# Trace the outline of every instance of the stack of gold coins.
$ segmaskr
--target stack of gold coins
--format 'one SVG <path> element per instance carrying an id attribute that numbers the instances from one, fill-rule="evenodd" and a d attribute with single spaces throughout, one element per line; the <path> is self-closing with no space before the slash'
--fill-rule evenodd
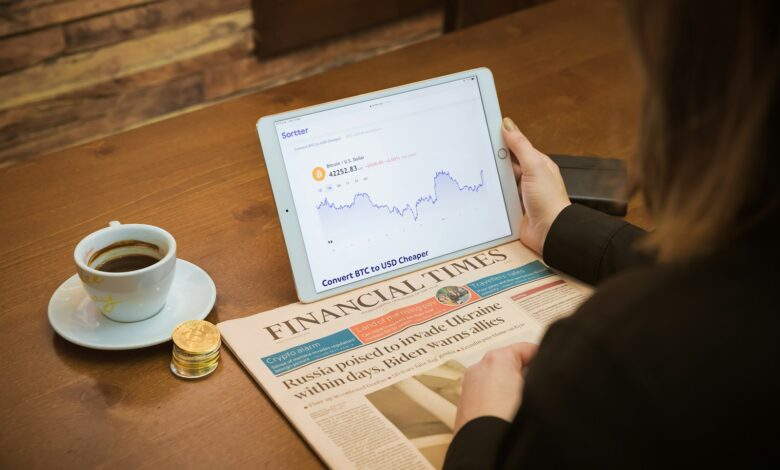
<path id="1" fill-rule="evenodd" d="M 172 360 L 170 364 L 171 371 L 177 376 L 190 379 L 203 377 L 214 371 L 218 365 L 221 342 L 220 334 L 216 326 L 209 322 L 201 320 L 190 320 L 182 323 L 172 332 L 173 347 Z"/>

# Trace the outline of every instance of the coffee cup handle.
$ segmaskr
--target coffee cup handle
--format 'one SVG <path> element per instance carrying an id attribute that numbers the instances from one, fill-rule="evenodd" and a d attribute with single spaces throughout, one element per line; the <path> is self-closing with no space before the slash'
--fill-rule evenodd
<path id="1" fill-rule="evenodd" d="M 115 221 L 110 221 L 108 225 L 111 227 L 113 227 L 121 225 L 121 222 L 114 220 Z"/>

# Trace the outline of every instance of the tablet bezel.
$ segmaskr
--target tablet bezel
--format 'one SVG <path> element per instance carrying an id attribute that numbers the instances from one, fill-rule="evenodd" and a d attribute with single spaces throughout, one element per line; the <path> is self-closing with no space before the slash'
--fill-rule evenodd
<path id="1" fill-rule="evenodd" d="M 307 303 L 319 300 L 421 269 L 518 239 L 520 222 L 522 215 L 520 201 L 509 155 L 501 134 L 501 114 L 492 73 L 488 68 L 478 68 L 338 100 L 263 117 L 259 119 L 256 126 L 292 269 L 298 298 L 302 302 Z M 320 292 L 316 291 L 285 165 L 275 123 L 284 120 L 422 88 L 473 76 L 477 78 L 495 162 L 497 167 L 511 232 L 508 236 L 466 248 L 412 265 Z"/>

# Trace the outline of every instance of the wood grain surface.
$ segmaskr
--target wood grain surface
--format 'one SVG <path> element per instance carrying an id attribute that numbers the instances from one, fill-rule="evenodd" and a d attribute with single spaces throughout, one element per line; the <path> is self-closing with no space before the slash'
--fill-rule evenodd
<path id="1" fill-rule="evenodd" d="M 363 0 L 251 0 L 252 8 L 255 14 L 254 28 L 256 41 L 256 54 L 261 58 L 269 57 L 295 48 L 313 44 L 418 14 L 424 11 L 434 9 L 441 4 L 441 0 L 385 0 L 367 3 Z"/>
<path id="2" fill-rule="evenodd" d="M 52 25 L 71 21 L 105 12 L 153 2 L 154 0 L 8 0 L 0 17 L 0 36 L 16 33 L 21 31 L 37 29 Z"/>
<path id="3" fill-rule="evenodd" d="M 0 110 L 46 99 L 105 81 L 106 76 L 118 79 L 175 61 L 184 60 L 212 52 L 227 49 L 234 45 L 244 42 L 246 37 L 251 34 L 252 14 L 250 10 L 240 10 L 153 35 L 126 41 L 112 47 L 78 53 L 61 57 L 50 63 L 36 65 L 15 73 L 0 76 Z M 57 81 L 52 81 L 52 77 L 57 77 Z"/>
<path id="4" fill-rule="evenodd" d="M 103 352 L 75 346 L 57 336 L 47 322 L 47 304 L 56 287 L 75 272 L 71 254 L 77 241 L 112 220 L 153 224 L 166 228 L 177 238 L 180 258 L 194 262 L 210 273 L 218 288 L 217 304 L 207 320 L 217 322 L 249 315 L 296 301 L 292 276 L 254 126 L 259 116 L 480 66 L 493 69 L 503 113 L 512 116 L 538 148 L 549 152 L 629 158 L 635 149 L 641 89 L 624 30 L 622 12 L 617 2 L 560 0 L 414 46 L 37 159 L 0 168 L 0 344 L 4 360 L 0 398 L 0 468 L 296 468 L 317 468 L 321 462 L 225 348 L 218 371 L 204 380 L 190 382 L 177 379 L 168 371 L 171 343 L 135 351 Z M 632 200 L 628 219 L 645 226 L 649 223 L 641 206 Z"/>
<path id="5" fill-rule="evenodd" d="M 234 97 L 274 86 L 441 35 L 442 11 L 435 10 L 316 44 L 260 61 L 253 54 L 255 46 L 252 28 L 224 21 L 225 15 L 247 19 L 252 14 L 247 0 L 158 0 L 109 12 L 104 11 L 68 22 L 0 38 L 0 166 L 12 164 L 11 160 L 31 158 L 195 110 Z M 15 14 L 22 5 L 42 9 L 64 3 L 81 8 L 63 0 L 0 0 L 0 18 L 8 11 Z M 161 45 L 176 45 L 166 51 Z"/>

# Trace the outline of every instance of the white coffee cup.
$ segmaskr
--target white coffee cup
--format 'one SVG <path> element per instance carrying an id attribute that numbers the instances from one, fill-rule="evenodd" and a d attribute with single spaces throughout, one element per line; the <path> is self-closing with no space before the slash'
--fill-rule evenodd
<path id="1" fill-rule="evenodd" d="M 75 249 L 74 254 L 78 274 L 87 292 L 98 308 L 109 319 L 120 322 L 132 322 L 144 320 L 158 314 L 165 305 L 175 273 L 176 259 L 176 242 L 172 235 L 159 227 L 142 224 L 124 224 L 114 221 L 106 227 L 87 236 L 79 242 Z M 123 272 L 108 272 L 94 269 L 106 259 L 101 259 L 101 254 L 108 247 L 119 245 L 126 241 L 140 241 L 157 249 L 159 261 L 141 269 Z M 117 251 L 114 247 L 109 253 Z"/>

